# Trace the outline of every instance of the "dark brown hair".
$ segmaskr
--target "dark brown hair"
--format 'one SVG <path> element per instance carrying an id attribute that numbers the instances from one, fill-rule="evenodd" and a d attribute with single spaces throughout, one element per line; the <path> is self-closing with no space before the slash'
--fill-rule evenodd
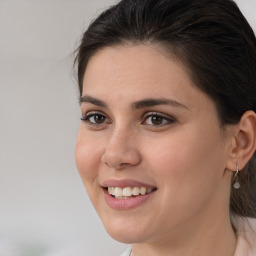
<path id="1" fill-rule="evenodd" d="M 82 95 L 82 82 L 88 61 L 97 51 L 110 46 L 132 44 L 153 44 L 162 46 L 168 52 L 176 57 L 186 66 L 195 85 L 208 95 L 215 103 L 218 113 L 221 127 L 238 123 L 243 113 L 248 110 L 256 111 L 256 40 L 253 31 L 233 0 L 123 0 L 102 13 L 90 25 L 83 36 L 77 54 L 76 58 L 80 95 Z M 255 191 L 256 185 L 255 154 L 239 175 L 240 189 L 236 190 L 231 185 L 230 208 L 230 214 L 251 217 L 256 216 Z"/>

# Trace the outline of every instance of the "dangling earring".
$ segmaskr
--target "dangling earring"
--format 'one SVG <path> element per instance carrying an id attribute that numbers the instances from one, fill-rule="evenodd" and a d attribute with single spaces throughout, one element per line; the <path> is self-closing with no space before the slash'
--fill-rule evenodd
<path id="1" fill-rule="evenodd" d="M 235 181 L 233 185 L 233 186 L 235 189 L 239 189 L 240 187 L 240 183 L 238 181 L 238 175 L 239 169 L 238 165 L 236 165 L 236 169 L 237 167 L 236 172 L 234 176 L 234 179 L 233 180 Z"/>

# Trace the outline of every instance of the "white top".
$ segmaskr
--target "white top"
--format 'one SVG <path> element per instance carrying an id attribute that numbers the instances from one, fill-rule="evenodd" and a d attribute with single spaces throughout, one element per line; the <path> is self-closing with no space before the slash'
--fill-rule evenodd
<path id="1" fill-rule="evenodd" d="M 129 248 L 120 256 L 130 256 L 131 252 L 131 248 Z"/>
<path id="2" fill-rule="evenodd" d="M 256 256 L 256 219 L 253 218 L 239 218 L 238 221 L 239 221 L 238 226 L 238 233 L 237 231 L 238 236 L 236 250 L 234 256 Z M 131 252 L 131 248 L 129 248 L 120 256 L 130 256 Z M 246 219 L 249 221 L 247 223 Z"/>

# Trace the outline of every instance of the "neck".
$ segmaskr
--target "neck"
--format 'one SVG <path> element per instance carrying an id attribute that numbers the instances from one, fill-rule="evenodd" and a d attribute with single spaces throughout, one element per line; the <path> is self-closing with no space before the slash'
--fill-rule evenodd
<path id="1" fill-rule="evenodd" d="M 182 256 L 186 255 L 195 256 L 234 256 L 236 245 L 236 238 L 230 222 L 229 214 L 224 215 L 217 211 L 211 214 L 211 218 L 207 218 L 203 219 L 197 216 L 197 221 L 193 220 L 178 228 L 174 231 L 172 233 L 168 239 L 159 239 L 159 241 L 152 241 L 149 243 L 144 243 L 134 244 L 132 247 L 132 256 L 156 256 L 154 255 L 163 256 Z"/>

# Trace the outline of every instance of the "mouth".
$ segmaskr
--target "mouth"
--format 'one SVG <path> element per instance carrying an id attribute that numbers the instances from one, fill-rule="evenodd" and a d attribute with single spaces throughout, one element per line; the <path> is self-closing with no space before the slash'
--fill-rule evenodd
<path id="1" fill-rule="evenodd" d="M 116 199 L 129 199 L 134 198 L 138 196 L 144 196 L 149 194 L 157 190 L 156 188 L 148 188 L 141 186 L 143 187 L 127 187 L 121 188 L 123 187 L 118 187 L 108 186 L 110 187 L 105 187 L 104 190 L 111 196 Z"/>
<path id="2" fill-rule="evenodd" d="M 108 180 L 103 183 L 102 188 L 104 192 L 104 196 L 107 204 L 110 208 L 117 210 L 127 210 L 131 208 L 137 207 L 143 204 L 150 199 L 154 195 L 157 190 L 157 188 L 151 185 L 145 184 L 137 181 L 131 180 Z"/>

